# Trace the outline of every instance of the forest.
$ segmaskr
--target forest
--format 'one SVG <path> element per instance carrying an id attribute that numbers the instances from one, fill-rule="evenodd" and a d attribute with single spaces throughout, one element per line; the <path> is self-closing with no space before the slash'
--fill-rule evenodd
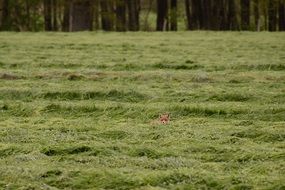
<path id="1" fill-rule="evenodd" d="M 67 32 L 78 31 L 95 31 L 99 30 L 108 31 L 116 31 L 120 32 L 127 31 L 156 31 L 199 30 L 230 31 L 285 31 L 285 0 L 0 0 L 0 31 L 63 31 Z"/>

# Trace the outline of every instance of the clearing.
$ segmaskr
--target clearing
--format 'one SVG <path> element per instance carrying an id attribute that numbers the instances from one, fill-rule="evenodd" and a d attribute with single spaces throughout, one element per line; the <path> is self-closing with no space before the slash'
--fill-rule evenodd
<path id="1" fill-rule="evenodd" d="M 208 189 L 285 189 L 285 33 L 221 32 L 135 33 L 0 33 L 0 189 Z M 171 113 L 171 121 L 169 125 L 150 125 L 159 115 L 167 112 Z"/>

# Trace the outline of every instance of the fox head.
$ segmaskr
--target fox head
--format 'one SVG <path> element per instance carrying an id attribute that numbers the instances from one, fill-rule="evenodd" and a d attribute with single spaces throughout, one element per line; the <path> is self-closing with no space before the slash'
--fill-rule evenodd
<path id="1" fill-rule="evenodd" d="M 159 119 L 162 124 L 166 124 L 169 123 L 170 119 L 170 114 L 166 113 L 168 114 L 161 114 L 159 118 Z"/>

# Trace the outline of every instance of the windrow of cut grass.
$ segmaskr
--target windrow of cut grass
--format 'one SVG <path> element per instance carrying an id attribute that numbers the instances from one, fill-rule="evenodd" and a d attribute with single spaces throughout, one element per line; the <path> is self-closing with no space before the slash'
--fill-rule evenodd
<path id="1" fill-rule="evenodd" d="M 59 114 L 66 117 L 85 117 L 85 114 L 96 116 L 100 119 L 100 117 L 105 115 L 114 119 L 117 118 L 133 119 L 143 121 L 148 121 L 157 117 L 157 113 L 162 113 L 166 112 L 171 113 L 174 120 L 179 120 L 180 118 L 191 117 L 207 117 L 226 118 L 250 120 L 277 121 L 284 121 L 285 106 L 276 108 L 274 107 L 260 106 L 254 108 L 250 108 L 245 105 L 241 106 L 235 108 L 236 103 L 229 103 L 217 105 L 215 103 L 207 104 L 188 104 L 186 107 L 183 102 L 174 104 L 174 103 L 170 106 L 166 106 L 160 103 L 152 106 L 146 106 L 143 104 L 132 105 L 132 103 L 123 103 L 111 102 L 107 104 L 102 102 L 94 103 L 90 102 L 90 100 L 84 102 L 79 99 L 71 99 L 74 101 L 81 101 L 77 103 L 69 103 L 69 99 L 64 99 L 65 103 L 60 99 L 55 103 L 46 102 L 43 104 L 39 102 L 26 104 L 18 103 L 5 103 L 0 106 L 0 111 L 6 115 L 28 117 L 39 115 L 57 115 Z"/>
<path id="2" fill-rule="evenodd" d="M 285 37 L 284 33 L 220 32 L 206 32 L 155 33 L 105 33 L 101 32 L 59 33 L 0 33 L 0 189 L 273 189 L 284 189 L 285 131 L 285 82 L 284 63 Z M 167 126 L 159 124 L 158 117 L 164 113 L 170 113 L 170 122 Z"/>

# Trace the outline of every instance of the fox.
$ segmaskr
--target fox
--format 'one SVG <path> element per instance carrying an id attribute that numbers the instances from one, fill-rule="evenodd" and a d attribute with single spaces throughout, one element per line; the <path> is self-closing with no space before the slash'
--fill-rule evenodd
<path id="1" fill-rule="evenodd" d="M 168 113 L 160 115 L 159 120 L 161 124 L 168 124 L 170 121 L 170 115 L 171 114 Z"/>
<path id="2" fill-rule="evenodd" d="M 165 114 L 161 114 L 158 119 L 159 120 L 155 120 L 150 123 L 153 125 L 164 125 L 169 124 L 170 120 L 170 114 L 168 113 L 163 113 Z"/>

